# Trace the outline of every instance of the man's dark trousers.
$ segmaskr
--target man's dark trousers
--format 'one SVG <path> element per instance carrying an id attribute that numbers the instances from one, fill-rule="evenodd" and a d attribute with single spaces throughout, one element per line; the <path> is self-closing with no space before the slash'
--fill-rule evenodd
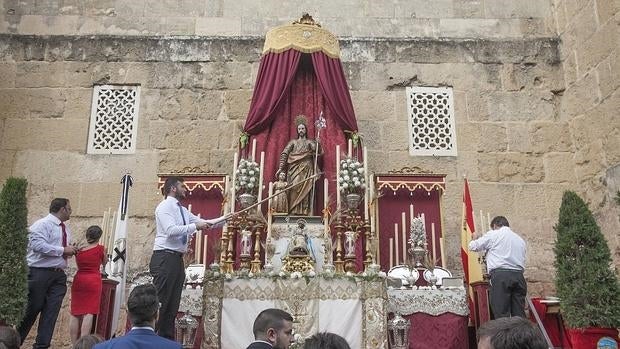
<path id="1" fill-rule="evenodd" d="M 494 318 L 517 316 L 525 317 L 525 299 L 527 292 L 527 285 L 523 275 L 523 271 L 519 270 L 497 268 L 490 272 L 490 303 Z"/>
<path id="2" fill-rule="evenodd" d="M 155 330 L 160 336 L 175 340 L 175 320 L 180 304 L 181 294 L 185 278 L 183 258 L 181 253 L 168 250 L 156 250 L 153 253 L 150 263 L 150 272 L 153 277 L 153 284 L 156 286 L 159 300 L 161 306 L 158 319 Z"/>
<path id="3" fill-rule="evenodd" d="M 36 340 L 33 348 L 49 348 L 53 334 L 56 322 L 67 288 L 66 282 L 67 280 L 66 275 L 62 269 L 54 268 L 38 268 L 30 267 L 28 275 L 28 302 L 26 312 L 24 318 L 18 327 L 18 331 L 21 337 L 22 343 L 26 338 L 38 315 L 40 315 Z"/>

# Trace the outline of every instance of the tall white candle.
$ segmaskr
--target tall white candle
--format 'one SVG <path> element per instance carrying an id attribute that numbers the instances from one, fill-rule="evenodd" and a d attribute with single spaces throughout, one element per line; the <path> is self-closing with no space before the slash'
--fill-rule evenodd
<path id="1" fill-rule="evenodd" d="M 368 186 L 369 182 L 368 177 L 368 164 L 367 147 L 363 146 L 363 155 L 364 177 L 364 181 L 366 186 L 365 195 L 364 219 L 364 220 L 368 220 L 369 201 L 370 195 L 370 189 Z"/>
<path id="2" fill-rule="evenodd" d="M 196 231 L 196 232 L 194 240 L 195 240 L 194 257 L 195 255 L 195 263 L 198 264 L 200 263 L 200 259 L 202 255 L 201 250 L 202 245 L 201 242 L 202 232 L 200 230 Z"/>
<path id="3" fill-rule="evenodd" d="M 336 209 L 340 208 L 341 201 L 340 192 L 340 185 L 339 181 L 340 175 L 340 145 L 336 145 L 336 195 L 337 203 Z"/>
<path id="4" fill-rule="evenodd" d="M 405 262 L 407 261 L 407 257 L 406 246 L 407 245 L 406 232 L 407 227 L 406 220 L 406 213 L 402 211 L 401 215 L 402 221 L 402 251 L 403 261 Z"/>
<path id="5" fill-rule="evenodd" d="M 268 201 L 267 220 L 268 221 L 267 225 L 267 229 L 266 236 L 268 240 L 271 236 L 271 232 L 272 220 L 271 203 L 273 199 L 266 200 Z M 270 198 L 273 194 L 273 182 L 270 182 L 269 185 L 268 192 Z"/>
<path id="6" fill-rule="evenodd" d="M 490 218 L 490 214 L 488 211 L 487 214 L 487 224 L 490 228 L 491 222 L 490 224 L 491 220 Z"/>
<path id="7" fill-rule="evenodd" d="M 444 246 L 443 237 L 440 237 L 439 242 L 440 240 L 440 248 L 442 267 L 446 268 L 447 266 L 447 262 L 445 259 L 445 253 Z"/>
<path id="8" fill-rule="evenodd" d="M 483 212 L 484 211 L 480 210 L 480 215 L 481 227 L 481 231 L 478 233 L 482 234 L 487 231 L 488 231 L 488 226 L 485 221 L 484 217 Z"/>
<path id="9" fill-rule="evenodd" d="M 208 261 L 207 262 L 208 254 L 208 248 L 207 250 L 208 244 L 208 240 L 207 235 L 204 236 L 203 247 L 203 256 L 202 263 L 205 265 L 207 265 Z"/>
<path id="10" fill-rule="evenodd" d="M 324 178 L 324 195 L 323 193 L 324 199 L 323 208 L 326 209 L 328 208 L 328 179 L 326 178 Z"/>
<path id="11" fill-rule="evenodd" d="M 238 161 L 238 153 L 236 152 L 234 153 L 233 162 L 233 174 L 231 186 L 231 198 L 230 196 L 231 202 L 231 211 L 229 212 L 234 213 L 235 211 L 235 189 L 236 173 Z"/>
<path id="12" fill-rule="evenodd" d="M 188 210 L 191 214 L 192 212 L 192 204 L 190 204 L 192 203 L 188 204 Z"/>
<path id="13" fill-rule="evenodd" d="M 251 161 L 255 162 L 256 160 L 256 156 L 255 158 L 256 152 L 256 139 L 253 139 L 252 142 L 251 157 Z"/>
<path id="14" fill-rule="evenodd" d="M 399 263 L 399 236 L 398 223 L 395 223 L 394 226 L 394 233 L 395 253 L 395 262 L 397 266 Z"/>
<path id="15" fill-rule="evenodd" d="M 265 154 L 262 150 L 260 154 L 259 177 L 258 198 L 259 202 L 262 198 L 263 182 L 264 175 L 263 177 L 264 168 Z M 258 204 L 258 211 L 262 211 L 262 204 Z"/>
<path id="16" fill-rule="evenodd" d="M 389 268 L 391 269 L 394 265 L 394 243 L 393 238 L 389 238 Z"/>
<path id="17" fill-rule="evenodd" d="M 370 228 L 371 232 L 375 232 L 376 231 L 375 224 L 375 215 L 376 207 L 370 207 L 371 204 L 376 205 L 379 203 L 375 202 L 373 203 L 374 199 L 375 201 L 374 194 L 374 176 L 369 176 L 369 180 L 370 182 L 367 188 L 367 190 L 371 191 L 370 200 L 368 209 L 370 210 L 373 209 L 370 213 Z"/>
<path id="18" fill-rule="evenodd" d="M 432 256 L 435 263 L 437 262 L 436 245 L 436 238 L 435 223 L 431 223 L 431 240 Z"/>
<path id="19" fill-rule="evenodd" d="M 350 138 L 348 141 L 348 146 L 347 150 L 348 148 L 347 154 L 350 159 L 352 156 L 352 141 Z"/>
<path id="20" fill-rule="evenodd" d="M 413 219 L 414 217 L 414 208 L 413 204 L 410 204 L 409 207 L 409 212 L 410 220 L 409 219 L 410 223 Z"/>

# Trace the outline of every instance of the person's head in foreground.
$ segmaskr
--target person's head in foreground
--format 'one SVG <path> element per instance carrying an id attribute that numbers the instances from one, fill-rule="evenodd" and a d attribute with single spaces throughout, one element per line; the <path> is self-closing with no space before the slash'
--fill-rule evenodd
<path id="1" fill-rule="evenodd" d="M 548 346 L 541 332 L 533 323 L 526 319 L 521 317 L 504 317 L 484 323 L 478 330 L 478 349 L 548 349 Z"/>
<path id="2" fill-rule="evenodd" d="M 327 332 L 321 332 L 323 333 L 318 333 L 309 338 L 305 340 L 304 344 L 303 349 L 351 349 L 349 345 L 346 340 L 342 337 L 336 334 Z"/>
<path id="3" fill-rule="evenodd" d="M 255 339 L 270 343 L 274 349 L 288 349 L 293 341 L 292 325 L 293 317 L 285 311 L 279 309 L 271 308 L 262 311 L 256 318 L 253 327 L 253 332 Z"/>

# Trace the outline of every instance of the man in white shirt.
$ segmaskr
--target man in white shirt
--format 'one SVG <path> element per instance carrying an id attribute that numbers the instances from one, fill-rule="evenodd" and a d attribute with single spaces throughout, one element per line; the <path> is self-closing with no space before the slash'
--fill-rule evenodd
<path id="1" fill-rule="evenodd" d="M 156 223 L 156 234 L 153 254 L 149 266 L 161 305 L 159 316 L 155 329 L 160 336 L 174 340 L 174 333 L 175 321 L 180 303 L 181 294 L 185 278 L 183 258 L 183 254 L 187 252 L 188 242 L 197 230 L 214 227 L 224 223 L 226 216 L 211 220 L 204 220 L 188 211 L 179 201 L 185 198 L 187 190 L 183 178 L 174 176 L 166 179 L 162 192 L 166 198 L 157 207 L 155 211 Z"/>
<path id="2" fill-rule="evenodd" d="M 486 251 L 487 269 L 490 275 L 490 301 L 491 309 L 495 318 L 515 316 L 525 317 L 525 299 L 527 292 L 527 285 L 523 274 L 525 266 L 526 244 L 524 240 L 510 229 L 507 219 L 502 216 L 496 216 L 490 223 L 492 230 L 483 235 L 474 234 L 473 239 L 469 244 L 469 249 L 476 252 Z"/>
<path id="3" fill-rule="evenodd" d="M 66 284 L 67 278 L 64 271 L 67 266 L 67 259 L 76 254 L 77 250 L 71 243 L 71 233 L 65 222 L 69 220 L 72 210 L 69 200 L 65 198 L 56 198 L 51 201 L 48 215 L 38 220 L 29 227 L 29 240 L 27 256 L 28 270 L 28 301 L 25 315 L 17 329 L 20 334 L 22 343 L 26 338 L 38 315 L 39 321 L 34 348 L 49 348 L 56 322 L 67 288 Z"/>

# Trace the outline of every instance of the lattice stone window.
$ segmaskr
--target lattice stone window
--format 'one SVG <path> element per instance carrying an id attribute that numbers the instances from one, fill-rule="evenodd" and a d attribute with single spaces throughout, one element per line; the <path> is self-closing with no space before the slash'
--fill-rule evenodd
<path id="1" fill-rule="evenodd" d="M 127 154 L 134 153 L 136 148 L 139 106 L 140 102 L 140 86 L 134 85 L 95 85 L 94 89 L 91 112 L 88 147 L 87 153 L 92 154 Z"/>
<path id="2" fill-rule="evenodd" d="M 409 151 L 410 155 L 419 156 L 456 156 L 457 154 L 453 94 L 451 88 L 411 87 L 407 87 L 406 91 L 407 95 L 409 130 Z"/>

